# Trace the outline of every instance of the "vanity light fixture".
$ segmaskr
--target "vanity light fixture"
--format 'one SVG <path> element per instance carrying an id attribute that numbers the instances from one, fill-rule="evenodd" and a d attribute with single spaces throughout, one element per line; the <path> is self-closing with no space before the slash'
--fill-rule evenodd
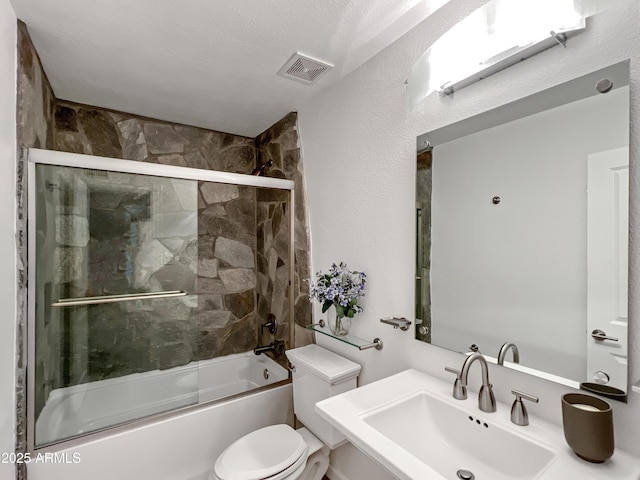
<path id="1" fill-rule="evenodd" d="M 456 91 L 479 81 L 487 77 L 557 45 L 561 45 L 566 48 L 566 41 L 569 36 L 585 29 L 583 22 L 572 29 L 557 33 L 551 30 L 548 37 L 542 40 L 534 41 L 523 47 L 519 46 L 513 47 L 478 64 L 485 67 L 477 71 L 469 76 L 456 81 L 449 81 L 445 83 L 438 88 L 438 92 L 443 96 L 451 95 Z"/>
<path id="2" fill-rule="evenodd" d="M 435 41 L 413 66 L 408 81 L 408 93 L 411 106 L 415 106 L 436 90 L 440 95 L 447 96 L 489 76 L 557 45 L 565 47 L 568 38 L 586 29 L 586 18 L 609 7 L 613 0 L 517 0 L 492 0 L 464 19 Z"/>

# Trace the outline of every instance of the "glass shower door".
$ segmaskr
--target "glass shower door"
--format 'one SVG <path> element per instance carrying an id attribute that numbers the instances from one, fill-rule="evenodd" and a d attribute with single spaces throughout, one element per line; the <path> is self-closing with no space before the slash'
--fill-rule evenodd
<path id="1" fill-rule="evenodd" d="M 35 167 L 35 258 L 35 382 L 34 386 L 35 446 L 41 446 L 161 412 L 198 403 L 198 363 L 191 363 L 197 349 L 198 189 L 198 181 L 40 164 Z"/>

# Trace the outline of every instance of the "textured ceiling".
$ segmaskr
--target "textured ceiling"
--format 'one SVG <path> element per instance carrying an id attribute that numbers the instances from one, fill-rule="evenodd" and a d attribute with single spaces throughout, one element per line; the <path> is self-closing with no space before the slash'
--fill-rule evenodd
<path id="1" fill-rule="evenodd" d="M 448 0 L 185 0 L 179 1 L 157 0 L 11 0 L 18 18 L 26 23 L 57 98 L 119 110 L 160 119 L 253 137 L 323 89 L 328 88 L 415 26 Z M 277 72 L 296 51 L 332 63 L 335 67 L 314 85 L 304 85 L 278 76 Z"/>

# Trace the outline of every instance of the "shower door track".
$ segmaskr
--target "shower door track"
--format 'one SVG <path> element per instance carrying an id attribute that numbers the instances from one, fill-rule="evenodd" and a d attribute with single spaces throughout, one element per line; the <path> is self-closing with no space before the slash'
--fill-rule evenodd
<path id="1" fill-rule="evenodd" d="M 35 225 L 36 165 L 40 164 L 84 169 L 90 171 L 103 171 L 219 183 L 284 190 L 289 192 L 289 279 L 288 292 L 289 322 L 290 327 L 289 338 L 290 345 L 294 345 L 293 313 L 295 309 L 294 287 L 295 269 L 295 249 L 294 244 L 295 226 L 295 184 L 292 180 L 168 165 L 155 164 L 143 162 L 32 148 L 22 150 L 22 159 L 26 162 L 27 182 L 27 200 L 28 272 L 36 272 L 36 230 Z M 32 453 L 38 451 L 56 451 L 86 442 L 87 438 L 94 439 L 131 429 L 138 425 L 153 421 L 151 417 L 135 420 L 81 436 L 37 447 L 35 443 L 35 407 L 34 403 L 35 351 L 35 281 L 28 281 L 27 290 L 27 313 L 25 343 L 27 354 L 27 416 L 26 420 L 27 432 L 27 450 Z M 163 419 L 182 414 L 187 410 L 201 408 L 205 405 L 220 402 L 215 400 L 156 414 L 153 418 Z M 152 292 L 174 296 L 182 296 L 184 292 Z M 83 299 L 61 299 L 62 306 L 71 305 L 70 301 Z M 96 296 L 86 300 L 97 300 Z"/>
<path id="2" fill-rule="evenodd" d="M 294 190 L 294 182 L 290 180 L 225 172 L 142 162 L 79 154 L 31 148 L 26 151 L 30 169 L 32 164 L 43 164 L 86 169 L 155 176 L 189 180 L 198 180 L 202 181 L 288 190 Z"/>

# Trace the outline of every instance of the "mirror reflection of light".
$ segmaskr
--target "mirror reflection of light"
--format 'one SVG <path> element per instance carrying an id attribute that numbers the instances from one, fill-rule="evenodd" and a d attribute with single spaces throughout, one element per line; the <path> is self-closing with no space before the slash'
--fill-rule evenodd
<path id="1" fill-rule="evenodd" d="M 431 93 L 452 82 L 456 82 L 477 73 L 498 60 L 507 57 L 509 53 L 534 44 L 549 38 L 552 31 L 557 33 L 574 29 L 581 25 L 584 18 L 606 8 L 608 0 L 493 0 L 474 12 L 443 35 L 420 58 L 413 67 L 409 81 L 409 92 L 410 102 L 414 106 Z"/>

